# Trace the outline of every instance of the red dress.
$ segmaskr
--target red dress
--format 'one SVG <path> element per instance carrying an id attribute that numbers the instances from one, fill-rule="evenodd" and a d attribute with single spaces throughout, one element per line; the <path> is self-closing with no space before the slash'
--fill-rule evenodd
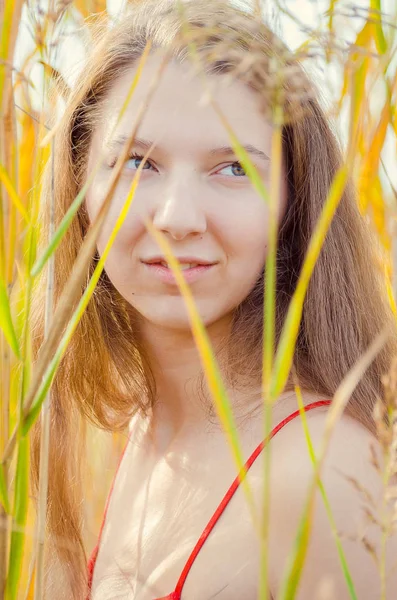
<path id="1" fill-rule="evenodd" d="M 236 491 L 242 479 L 238 475 L 228 490 L 212 516 L 193 549 L 185 565 L 177 582 L 175 589 L 167 595 L 153 600 L 181 600 L 182 590 L 188 574 L 194 561 L 212 530 Z M 106 518 L 107 510 L 119 467 L 127 446 L 127 443 L 120 458 L 120 459 L 107 500 L 102 523 L 97 544 L 94 549 L 88 562 L 89 591 L 86 600 L 89 600 L 92 583 L 95 564 L 99 549 L 100 541 Z M 277 432 L 281 429 L 288 423 L 299 415 L 299 410 L 297 410 L 282 421 L 274 428 L 266 439 L 261 442 L 248 459 L 245 465 L 246 470 L 248 471 L 265 446 L 267 442 L 271 440 Z M 306 405 L 305 410 L 306 412 L 318 407 L 326 406 L 330 404 L 332 400 L 322 400 Z"/>

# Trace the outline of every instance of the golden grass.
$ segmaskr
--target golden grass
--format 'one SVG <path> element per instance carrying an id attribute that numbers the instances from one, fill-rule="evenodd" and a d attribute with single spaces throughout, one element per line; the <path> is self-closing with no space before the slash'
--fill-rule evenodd
<path id="1" fill-rule="evenodd" d="M 46 472 L 45 450 L 49 443 L 43 443 L 40 520 L 36 522 L 28 487 L 29 451 L 29 430 L 35 419 L 40 418 L 48 425 L 48 407 L 50 388 L 57 367 L 98 280 L 106 255 L 133 199 L 140 173 L 139 169 L 105 252 L 81 301 L 77 302 L 79 290 L 117 181 L 135 135 L 136 128 L 118 160 L 105 202 L 81 250 L 73 278 L 67 284 L 55 314 L 48 324 L 47 338 L 33 371 L 31 362 L 29 312 L 34 279 L 49 261 L 83 199 L 84 190 L 76 199 L 60 228 L 55 232 L 45 254 L 38 258 L 35 250 L 41 227 L 37 221 L 42 167 L 51 152 L 52 133 L 45 130 L 45 112 L 37 116 L 29 102 L 29 68 L 40 62 L 48 79 L 57 75 L 51 64 L 51 56 L 44 56 L 50 41 L 56 40 L 55 26 L 68 12 L 68 2 L 35 21 L 36 48 L 30 54 L 13 88 L 11 81 L 11 66 L 14 60 L 16 37 L 20 24 L 22 2 L 6 0 L 0 20 L 3 24 L 0 54 L 0 96 L 3 106 L 0 137 L 4 139 L 0 161 L 0 354 L 1 389 L 0 452 L 2 458 L 0 472 L 0 591 L 8 599 L 42 597 L 42 570 L 45 514 Z M 393 233 L 390 224 L 394 218 L 394 197 L 388 196 L 380 175 L 383 166 L 381 154 L 386 142 L 386 133 L 392 129 L 394 144 L 397 136 L 397 72 L 392 62 L 395 51 L 395 31 L 389 27 L 385 33 L 379 0 L 370 0 L 365 20 L 341 65 L 344 83 L 336 107 L 350 106 L 349 139 L 346 162 L 332 184 L 322 215 L 312 239 L 277 351 L 274 358 L 274 297 L 276 245 L 277 233 L 274 216 L 281 151 L 281 116 L 273 138 L 273 169 L 270 190 L 266 188 L 223 114 L 209 93 L 209 99 L 226 129 L 236 153 L 258 193 L 270 207 L 271 231 L 266 273 L 266 292 L 264 312 L 266 326 L 263 362 L 264 381 L 271 382 L 263 390 L 266 412 L 264 435 L 269 432 L 271 407 L 283 388 L 289 373 L 308 283 L 349 174 L 355 177 L 359 192 L 359 208 L 370 219 L 388 253 L 388 262 L 384 265 L 391 304 L 395 310 L 393 279 Z M 244 477 L 244 462 L 230 406 L 205 329 L 196 310 L 193 297 L 165 240 L 147 223 L 148 231 L 154 236 L 166 255 L 188 307 L 192 328 L 217 412 L 241 477 L 254 522 L 261 537 L 262 561 L 260 598 L 267 598 L 267 507 L 260 527 L 248 484 Z M 327 510 L 351 599 L 356 595 L 320 476 L 329 438 L 355 385 L 386 338 L 380 336 L 340 385 L 328 416 L 327 432 L 320 454 L 315 458 L 307 430 L 306 439 L 314 467 L 312 484 L 280 596 L 284 600 L 295 598 L 309 538 L 315 488 L 319 486 Z M 384 377 L 386 409 L 390 418 L 386 427 L 379 402 L 376 416 L 386 467 L 381 474 L 384 486 L 382 555 L 379 562 L 382 598 L 386 598 L 384 555 L 387 535 L 397 520 L 397 509 L 391 515 L 387 510 L 390 499 L 397 500 L 397 491 L 390 483 L 397 468 L 397 385 L 392 371 Z M 330 43 L 323 48 L 326 61 L 342 58 L 333 44 L 335 20 L 340 2 L 330 0 L 327 24 Z M 73 3 L 84 19 L 94 12 L 106 14 L 106 3 L 102 0 L 91 2 L 80 0 Z M 386 91 L 384 104 L 373 113 L 368 101 L 369 91 L 380 82 Z M 97 527 L 101 520 L 106 488 L 101 494 L 90 499 Z M 312 31 L 297 52 L 303 55 L 316 39 L 316 31 Z M 267 498 L 271 454 L 267 447 L 264 477 Z M 297 23 L 298 17 L 276 2 L 279 11 Z M 121 451 L 117 435 L 114 443 L 115 455 Z M 255 0 L 254 7 L 259 15 L 260 1 Z M 143 109 L 136 119 L 138 125 L 144 113 Z M 295 390 L 301 404 L 299 385 Z M 197 59 L 192 41 L 191 54 Z M 130 89 L 132 94 L 140 73 Z M 14 125 L 14 118 L 18 122 L 20 134 Z M 97 470 L 102 470 L 102 463 L 94 466 Z M 374 458 L 373 467 L 380 469 Z M 51 289 L 48 297 L 50 313 Z"/>

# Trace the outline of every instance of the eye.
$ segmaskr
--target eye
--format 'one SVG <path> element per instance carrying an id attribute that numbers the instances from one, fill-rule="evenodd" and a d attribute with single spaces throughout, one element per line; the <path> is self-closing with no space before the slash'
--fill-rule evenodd
<path id="1" fill-rule="evenodd" d="M 132 153 L 127 159 L 125 163 L 126 164 L 131 161 L 136 169 L 140 168 L 138 163 L 137 165 L 137 161 L 141 160 L 145 157 L 143 155 L 135 154 L 137 153 Z M 149 166 L 153 166 L 151 162 L 148 160 L 146 160 L 143 170 L 148 170 Z M 108 164 L 109 168 L 113 168 L 117 162 L 117 158 L 115 158 Z"/>
<path id="2" fill-rule="evenodd" d="M 220 172 L 225 169 L 232 169 L 232 173 L 235 177 L 233 178 L 239 178 L 247 176 L 246 172 L 245 171 L 240 162 L 237 161 L 233 163 L 224 167 L 217 172 Z"/>
<path id="3" fill-rule="evenodd" d="M 134 165 L 137 170 L 139 168 L 139 164 L 136 164 L 137 161 L 141 161 L 145 157 L 142 155 L 140 155 L 136 153 L 132 153 L 128 158 L 126 162 L 126 164 L 131 161 Z M 143 167 L 143 170 L 149 170 L 147 169 L 151 167 L 149 166 L 153 166 L 149 160 L 146 160 L 146 161 Z"/>

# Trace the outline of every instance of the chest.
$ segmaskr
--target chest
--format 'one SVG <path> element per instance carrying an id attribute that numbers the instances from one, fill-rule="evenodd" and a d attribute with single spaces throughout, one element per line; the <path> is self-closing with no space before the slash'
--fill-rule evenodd
<path id="1" fill-rule="evenodd" d="M 130 442 L 127 446 L 115 480 L 102 535 L 93 578 L 92 600 L 117 599 L 154 600 L 173 592 L 192 551 L 236 476 L 236 469 L 229 448 L 210 442 L 198 453 L 184 453 L 177 450 L 159 458 L 144 445 Z M 182 600 L 203 600 L 215 597 L 220 600 L 255 599 L 258 594 L 259 568 L 259 544 L 243 489 L 239 486 L 194 560 L 183 585 Z M 247 478 L 253 491 L 257 510 L 261 504 L 262 454 L 257 459 L 249 471 Z"/>

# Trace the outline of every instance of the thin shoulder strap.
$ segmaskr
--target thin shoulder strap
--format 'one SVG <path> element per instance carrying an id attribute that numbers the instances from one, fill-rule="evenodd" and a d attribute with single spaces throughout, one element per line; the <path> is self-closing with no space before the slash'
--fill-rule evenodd
<path id="1" fill-rule="evenodd" d="M 175 600 L 180 600 L 182 589 L 193 563 L 209 535 L 236 491 L 240 483 L 244 477 L 239 473 L 226 493 L 224 497 L 205 528 L 189 557 L 180 576 L 175 589 L 170 595 L 164 598 Z M 113 489 L 119 469 L 121 463 L 129 441 L 132 430 L 131 430 L 120 458 L 107 499 L 97 543 L 93 550 L 88 562 L 88 591 L 87 600 L 89 599 L 95 564 L 98 553 L 109 504 Z M 266 439 L 261 442 L 251 455 L 245 464 L 245 471 L 248 471 L 265 446 L 284 426 L 295 418 L 301 413 L 297 410 L 284 419 L 274 428 Z M 305 413 L 315 408 L 329 405 L 332 400 L 322 400 L 305 405 Z"/>
<path id="2" fill-rule="evenodd" d="M 266 439 L 261 442 L 251 455 L 245 464 L 245 470 L 239 473 L 226 493 L 204 530 L 189 557 L 181 574 L 172 597 L 176 599 L 180 598 L 185 581 L 194 561 L 215 525 L 224 511 L 227 505 L 235 493 L 240 483 L 244 478 L 244 472 L 248 471 L 267 443 L 288 423 L 294 419 L 301 413 L 298 409 L 280 422 L 270 433 Z M 322 400 L 311 403 L 305 406 L 305 412 L 309 411 L 318 407 L 330 405 L 331 400 Z"/>

